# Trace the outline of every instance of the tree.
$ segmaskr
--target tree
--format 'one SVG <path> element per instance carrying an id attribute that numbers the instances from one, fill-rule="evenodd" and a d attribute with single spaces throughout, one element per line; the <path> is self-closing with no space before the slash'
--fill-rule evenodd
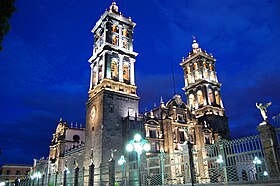
<path id="1" fill-rule="evenodd" d="M 12 14 L 16 9 L 14 6 L 14 4 L 15 0 L 0 0 L 0 50 L 2 50 L 3 49 L 2 42 L 4 38 L 4 37 L 8 32 L 10 29 L 9 19 L 11 18 Z"/>

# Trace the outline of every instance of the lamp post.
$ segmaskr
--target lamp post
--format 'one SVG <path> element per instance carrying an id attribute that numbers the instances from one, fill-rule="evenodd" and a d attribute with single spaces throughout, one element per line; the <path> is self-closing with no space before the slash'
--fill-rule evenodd
<path id="1" fill-rule="evenodd" d="M 253 161 L 254 166 L 255 164 L 256 172 L 256 178 L 258 181 L 260 174 L 261 170 L 259 170 L 260 166 L 262 163 L 262 161 L 256 156 Z"/>
<path id="2" fill-rule="evenodd" d="M 41 178 L 42 174 L 39 172 L 35 172 L 31 177 L 31 178 L 33 181 L 33 186 L 36 178 L 37 178 L 37 186 L 39 186 L 39 179 Z"/>
<path id="3" fill-rule="evenodd" d="M 124 186 L 125 185 L 124 180 L 125 165 L 126 161 L 123 155 L 122 155 L 120 159 L 118 160 L 118 164 L 122 166 L 122 184 L 120 185 Z"/>
<path id="4" fill-rule="evenodd" d="M 216 161 L 218 164 L 219 162 L 219 166 L 221 178 L 222 181 L 222 165 L 224 161 L 223 160 L 222 155 L 218 155 L 218 157 Z"/>
<path id="5" fill-rule="evenodd" d="M 126 149 L 129 153 L 130 152 L 134 150 L 137 154 L 138 170 L 138 180 L 139 186 L 141 186 L 141 164 L 140 155 L 141 155 L 143 151 L 149 151 L 151 149 L 150 145 L 147 140 L 143 139 L 140 134 L 136 134 L 132 140 L 130 140 L 126 147 Z"/>

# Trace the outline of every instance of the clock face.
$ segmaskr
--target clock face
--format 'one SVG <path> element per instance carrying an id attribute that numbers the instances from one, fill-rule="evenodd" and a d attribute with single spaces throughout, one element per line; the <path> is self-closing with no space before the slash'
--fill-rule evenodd
<path id="1" fill-rule="evenodd" d="M 95 119 L 94 118 L 96 114 L 96 106 L 93 106 L 90 114 L 91 119 Z"/>

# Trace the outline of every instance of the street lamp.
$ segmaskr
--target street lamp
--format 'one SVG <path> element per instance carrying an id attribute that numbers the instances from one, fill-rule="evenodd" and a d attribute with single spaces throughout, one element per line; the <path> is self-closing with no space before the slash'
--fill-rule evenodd
<path id="1" fill-rule="evenodd" d="M 33 183 L 34 185 L 35 180 L 34 179 L 38 178 L 37 179 L 37 185 L 39 186 L 39 179 L 41 178 L 42 174 L 40 172 L 36 172 L 31 176 L 31 180 L 34 180 Z"/>
<path id="2" fill-rule="evenodd" d="M 260 175 L 259 175 L 261 171 L 260 168 L 261 163 L 262 165 L 262 161 L 257 157 L 255 157 L 253 161 L 254 166 L 255 164 L 256 172 L 256 179 L 258 179 Z"/>
<path id="3" fill-rule="evenodd" d="M 123 155 L 122 155 L 120 159 L 118 160 L 118 164 L 122 166 L 122 184 L 120 185 L 124 186 L 125 185 L 124 182 L 124 170 L 125 166 L 124 168 L 126 161 Z"/>
<path id="4" fill-rule="evenodd" d="M 143 151 L 149 151 L 151 149 L 150 145 L 147 140 L 143 139 L 140 134 L 136 134 L 132 140 L 130 140 L 126 147 L 126 149 L 129 153 L 130 152 L 134 150 L 137 154 L 138 170 L 138 180 L 139 186 L 141 186 L 141 167 L 140 169 L 141 164 L 140 159 L 140 155 L 141 155 Z"/>
<path id="5" fill-rule="evenodd" d="M 224 161 L 223 160 L 222 155 L 218 155 L 218 157 L 216 161 L 218 164 L 219 162 L 219 169 L 221 177 L 222 180 L 222 165 Z"/>

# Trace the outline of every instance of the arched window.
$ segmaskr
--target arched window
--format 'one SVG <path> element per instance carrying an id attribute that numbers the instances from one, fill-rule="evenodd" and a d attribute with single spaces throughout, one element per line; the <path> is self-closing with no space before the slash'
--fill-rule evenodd
<path id="1" fill-rule="evenodd" d="M 118 36 L 117 35 L 113 35 L 112 38 L 112 44 L 114 45 L 118 45 Z"/>
<path id="2" fill-rule="evenodd" d="M 102 75 L 103 77 L 103 75 L 102 71 L 103 73 L 103 66 L 101 63 L 98 68 L 98 79 L 99 81 L 103 79 Z"/>
<path id="3" fill-rule="evenodd" d="M 195 108 L 195 99 L 193 94 L 190 94 L 189 97 L 189 104 L 191 109 L 194 108 Z"/>
<path id="4" fill-rule="evenodd" d="M 111 28 L 112 30 L 112 32 L 117 33 L 118 33 L 118 26 L 114 24 L 113 24 Z"/>
<path id="5" fill-rule="evenodd" d="M 190 72 L 190 67 L 188 65 L 187 70 L 188 75 Z"/>
<path id="6" fill-rule="evenodd" d="M 203 105 L 204 103 L 204 99 L 203 94 L 201 90 L 198 90 L 197 93 L 197 97 L 199 106 Z"/>
<path id="7" fill-rule="evenodd" d="M 199 80 L 200 78 L 199 77 L 200 75 L 198 71 L 195 71 L 195 80 Z"/>
<path id="8" fill-rule="evenodd" d="M 124 62 L 123 65 L 123 78 L 125 82 L 129 83 L 130 77 L 130 69 L 129 62 Z"/>
<path id="9" fill-rule="evenodd" d="M 97 78 L 96 75 L 97 77 L 96 70 L 97 72 L 97 67 L 96 66 L 93 68 L 92 77 L 92 86 L 95 86 L 97 83 Z"/>
<path id="10" fill-rule="evenodd" d="M 197 63 L 194 63 L 194 70 L 198 69 L 197 68 Z"/>
<path id="11" fill-rule="evenodd" d="M 210 71 L 213 71 L 213 68 L 211 63 L 209 66 Z"/>
<path id="12" fill-rule="evenodd" d="M 218 91 L 215 91 L 216 104 L 220 105 L 220 96 Z"/>
<path id="13" fill-rule="evenodd" d="M 208 95 L 211 105 L 214 103 L 214 97 L 212 89 L 209 89 L 208 91 Z"/>
<path id="14" fill-rule="evenodd" d="M 215 72 L 213 71 L 211 71 L 210 78 L 210 80 L 215 81 Z"/>
<path id="15" fill-rule="evenodd" d="M 116 58 L 112 58 L 111 63 L 111 75 L 112 79 L 118 79 L 118 70 L 119 72 L 118 65 L 118 59 Z"/>
<path id="16" fill-rule="evenodd" d="M 80 139 L 80 136 L 78 135 L 74 135 L 73 137 L 73 141 L 79 143 Z"/>
<path id="17" fill-rule="evenodd" d="M 123 48 L 128 49 L 129 44 L 128 46 L 128 40 L 125 38 L 123 38 Z"/>
<path id="18" fill-rule="evenodd" d="M 122 35 L 126 37 L 128 37 L 128 33 L 127 29 L 123 29 L 122 31 Z"/>
<path id="19" fill-rule="evenodd" d="M 203 63 L 203 67 L 206 69 L 207 68 L 205 60 Z"/>

